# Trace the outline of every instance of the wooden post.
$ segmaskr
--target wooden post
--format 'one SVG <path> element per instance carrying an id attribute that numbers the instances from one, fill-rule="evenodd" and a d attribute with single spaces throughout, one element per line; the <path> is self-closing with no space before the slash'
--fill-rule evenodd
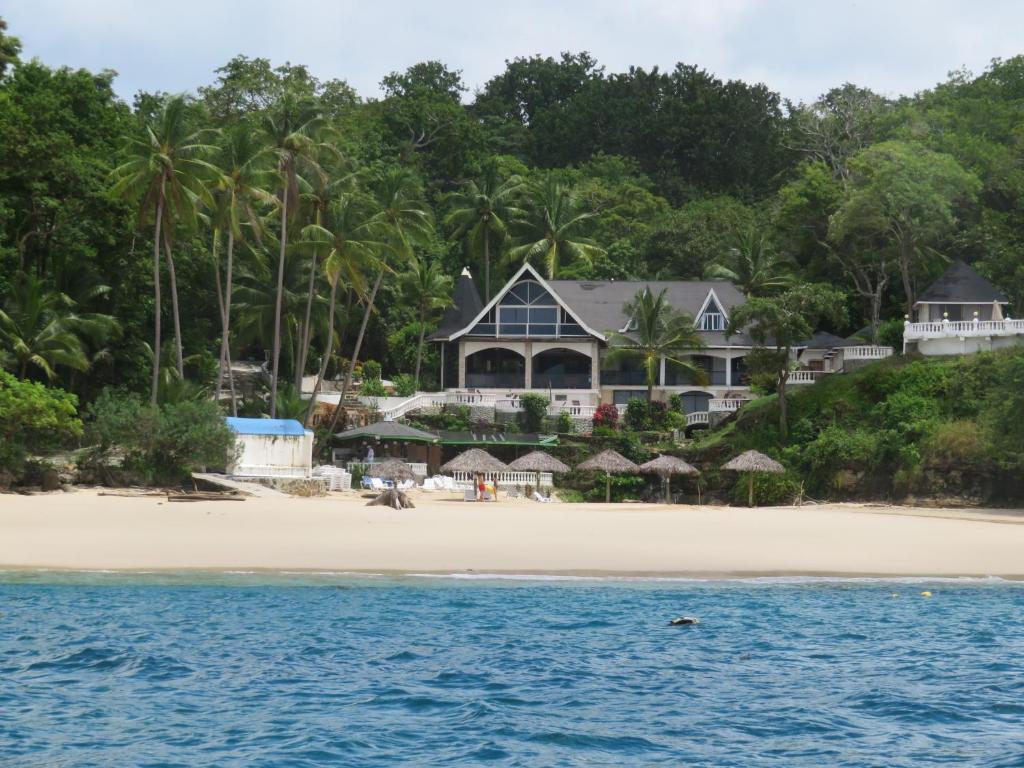
<path id="1" fill-rule="evenodd" d="M 610 475 L 606 474 L 606 503 L 610 503 Z"/>
<path id="2" fill-rule="evenodd" d="M 753 507 L 754 505 L 754 475 L 753 471 L 748 473 L 749 483 L 748 506 Z"/>

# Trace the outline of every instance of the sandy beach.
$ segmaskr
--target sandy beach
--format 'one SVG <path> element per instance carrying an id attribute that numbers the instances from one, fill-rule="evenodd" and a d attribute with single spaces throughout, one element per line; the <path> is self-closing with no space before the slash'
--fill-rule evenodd
<path id="1" fill-rule="evenodd" d="M 1024 577 L 1024 513 L 1001 510 L 957 510 L 839 505 L 755 509 L 621 504 L 538 504 L 517 499 L 482 505 L 418 493 L 414 510 L 368 507 L 358 493 L 338 494 L 325 498 L 248 499 L 243 502 L 170 503 L 159 497 L 123 498 L 82 489 L 74 493 L 0 497 L 0 567 L 7 569 L 247 569 L 457 573 L 461 572 L 737 576 L 760 575 L 907 575 Z"/>

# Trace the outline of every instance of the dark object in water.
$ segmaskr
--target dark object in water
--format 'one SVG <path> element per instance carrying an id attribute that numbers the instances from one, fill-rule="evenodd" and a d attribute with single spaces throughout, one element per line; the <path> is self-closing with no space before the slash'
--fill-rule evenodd
<path id="1" fill-rule="evenodd" d="M 669 624 L 674 626 L 691 625 L 696 625 L 700 623 L 698 618 L 694 617 L 683 616 L 670 620 Z"/>

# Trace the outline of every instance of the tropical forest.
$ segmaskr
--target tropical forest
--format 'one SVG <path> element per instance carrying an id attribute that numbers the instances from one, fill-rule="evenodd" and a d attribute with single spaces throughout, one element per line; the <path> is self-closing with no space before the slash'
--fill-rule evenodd
<path id="1" fill-rule="evenodd" d="M 770 320 L 799 304 L 794 335 L 821 330 L 902 349 L 903 323 L 920 292 L 959 258 L 1005 292 L 1014 318 L 1024 313 L 1024 56 L 994 61 L 982 72 L 959 71 L 913 96 L 892 97 L 842 82 L 810 102 L 794 102 L 768 84 L 722 79 L 696 62 L 612 72 L 584 51 L 514 58 L 475 91 L 442 60 L 381 74 L 379 95 L 362 97 L 342 79 L 322 80 L 303 65 L 239 56 L 223 63 L 195 93 L 137 92 L 129 104 L 114 92 L 118 73 L 54 67 L 22 56 L 17 33 L 0 19 L 0 471 L 10 483 L 29 482 L 50 457 L 85 453 L 82 464 L 133 466 L 147 482 L 172 482 L 223 455 L 231 440 L 222 415 L 310 419 L 310 403 L 299 396 L 304 377 L 346 382 L 356 394 L 407 394 L 441 387 L 438 346 L 429 343 L 467 266 L 485 300 L 527 262 L 547 278 L 610 280 L 730 279 L 749 299 L 736 323 L 765 325 L 767 339 L 787 333 Z M 608 446 L 639 462 L 655 444 L 708 468 L 740 449 L 757 448 L 782 460 L 786 475 L 759 477 L 759 499 L 957 496 L 982 501 L 1021 499 L 1024 488 L 1024 353 L 1010 350 L 958 359 L 902 356 L 785 395 L 770 375 L 753 377 L 760 397 L 721 428 L 682 436 L 666 432 L 653 403 L 583 438 L 563 422 L 537 425 L 564 436 L 558 451 L 568 460 Z M 266 373 L 257 386 L 234 379 L 232 360 L 251 360 Z M 640 494 L 643 480 L 619 478 L 616 498 Z"/>

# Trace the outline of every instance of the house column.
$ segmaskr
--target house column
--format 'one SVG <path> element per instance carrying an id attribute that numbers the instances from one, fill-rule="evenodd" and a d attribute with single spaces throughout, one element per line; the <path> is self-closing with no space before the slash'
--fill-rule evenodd
<path id="1" fill-rule="evenodd" d="M 532 368 L 533 346 L 532 341 L 527 341 L 524 346 L 525 360 L 524 388 L 528 389 L 532 389 Z"/>
<path id="2" fill-rule="evenodd" d="M 725 377 L 725 383 L 726 387 L 732 387 L 731 376 L 731 361 L 732 357 L 730 352 L 726 352 L 725 357 L 726 362 Z"/>
<path id="3" fill-rule="evenodd" d="M 459 389 L 464 389 L 466 385 L 466 366 L 465 345 L 463 341 L 459 341 L 458 346 L 458 380 L 457 385 Z"/>
<path id="4" fill-rule="evenodd" d="M 666 376 L 666 359 L 663 355 L 660 359 L 659 372 L 659 378 L 658 382 L 661 386 L 665 386 L 667 381 Z"/>
<path id="5" fill-rule="evenodd" d="M 600 345 L 596 342 L 591 342 L 591 389 L 600 391 Z"/>

